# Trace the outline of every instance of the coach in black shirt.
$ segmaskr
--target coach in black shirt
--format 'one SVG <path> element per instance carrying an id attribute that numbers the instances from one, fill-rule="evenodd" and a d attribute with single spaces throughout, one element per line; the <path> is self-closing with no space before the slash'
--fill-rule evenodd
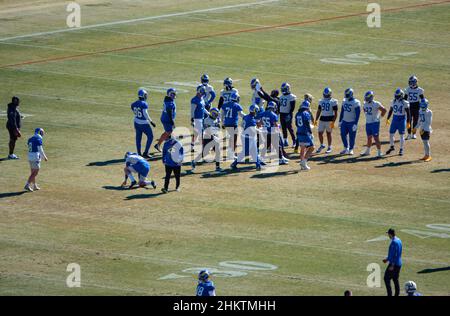
<path id="1" fill-rule="evenodd" d="M 18 138 L 21 137 L 21 132 L 20 132 L 22 116 L 18 109 L 20 102 L 18 97 L 14 96 L 11 103 L 8 104 L 7 111 L 7 121 L 6 128 L 8 129 L 10 137 L 9 146 L 9 154 L 8 159 L 19 159 L 14 153 L 15 145 Z"/>

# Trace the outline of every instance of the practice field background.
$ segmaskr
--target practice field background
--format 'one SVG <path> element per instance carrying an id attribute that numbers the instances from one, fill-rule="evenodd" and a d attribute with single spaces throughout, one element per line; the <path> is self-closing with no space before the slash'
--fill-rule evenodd
<path id="1" fill-rule="evenodd" d="M 316 1 L 282 0 L 249 4 L 252 0 L 216 1 L 154 1 L 80 0 L 83 26 L 97 26 L 66 32 L 66 1 L 0 1 L 0 7 L 0 157 L 7 157 L 7 133 L 4 127 L 6 106 L 12 95 L 20 96 L 24 115 L 23 137 L 17 144 L 18 161 L 0 160 L 0 295 L 90 295 L 194 295 L 196 268 L 206 267 L 218 270 L 214 278 L 218 295 L 340 295 L 349 288 L 357 295 L 385 295 L 385 288 L 367 288 L 367 265 L 375 262 L 382 266 L 389 242 L 383 239 L 385 230 L 393 225 L 404 244 L 404 264 L 400 284 L 413 279 L 425 295 L 450 295 L 450 152 L 449 101 L 450 63 L 450 3 L 411 0 L 380 1 L 383 11 L 381 28 L 366 27 L 366 1 Z M 434 114 L 431 164 L 417 161 L 424 155 L 421 140 L 407 141 L 405 157 L 391 156 L 383 159 L 316 156 L 311 162 L 312 172 L 299 174 L 298 157 L 290 150 L 292 162 L 275 173 L 257 173 L 247 167 L 240 173 L 212 174 L 213 164 L 200 166 L 195 174 L 182 177 L 182 193 L 159 194 L 164 170 L 159 158 L 152 162 L 151 174 L 158 183 L 157 190 L 120 190 L 124 152 L 135 149 L 130 105 L 139 87 L 149 88 L 150 114 L 157 123 L 155 138 L 161 134 L 160 115 L 164 91 L 173 85 L 179 89 L 177 126 L 189 126 L 189 99 L 194 95 L 195 83 L 207 71 L 218 92 L 226 76 L 234 78 L 246 109 L 250 102 L 249 80 L 256 75 L 268 91 L 288 80 L 298 97 L 309 91 L 315 96 L 313 111 L 324 87 L 329 85 L 340 100 L 346 87 L 353 87 L 359 100 L 371 88 L 387 107 L 396 87 L 406 87 L 409 75 L 417 74 Z M 26 141 L 36 126 L 46 128 L 45 147 L 50 162 L 42 164 L 41 192 L 21 192 L 29 172 L 26 157 Z M 67 288 L 67 264 L 78 263 L 81 267 L 81 288 Z M 252 261 L 272 265 L 273 270 L 250 270 L 228 265 L 224 261 Z M 364 117 L 359 130 L 356 153 L 364 149 Z M 383 151 L 387 150 L 388 133 L 382 121 Z M 338 131 L 334 130 L 335 152 L 342 149 Z"/>

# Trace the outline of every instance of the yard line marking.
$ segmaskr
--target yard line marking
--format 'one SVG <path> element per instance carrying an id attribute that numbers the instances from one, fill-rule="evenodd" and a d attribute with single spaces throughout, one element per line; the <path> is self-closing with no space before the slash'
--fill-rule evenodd
<path id="1" fill-rule="evenodd" d="M 233 35 L 279 29 L 284 27 L 293 26 L 306 25 L 329 21 L 339 20 L 367 15 L 366 11 L 356 13 L 329 17 L 282 24 L 257 27 L 226 32 L 185 38 L 138 45 L 122 47 L 97 51 L 66 56 L 62 56 L 33 60 L 25 61 L 13 64 L 1 65 L 0 68 L 16 67 L 34 64 L 39 64 L 58 61 L 70 60 L 100 55 L 108 53 L 119 52 L 165 45 L 182 43 L 195 40 Z M 380 10 L 383 12 L 390 12 L 403 11 L 409 9 L 419 8 L 442 4 L 450 3 L 450 0 L 446 0 L 438 2 L 433 2 Z"/>
<path id="2" fill-rule="evenodd" d="M 193 14 L 210 12 L 247 7 L 255 5 L 267 4 L 268 3 L 277 2 L 280 0 L 266 0 L 264 1 L 260 1 L 226 6 L 204 9 L 195 10 L 154 16 L 125 20 L 109 22 L 97 24 L 82 26 L 78 28 L 67 28 L 50 31 L 33 33 L 29 34 L 15 36 L 3 38 L 0 38 L 0 42 L 18 39 L 50 35 L 62 33 L 71 32 L 102 27 L 135 23 L 160 19 L 182 16 Z"/>

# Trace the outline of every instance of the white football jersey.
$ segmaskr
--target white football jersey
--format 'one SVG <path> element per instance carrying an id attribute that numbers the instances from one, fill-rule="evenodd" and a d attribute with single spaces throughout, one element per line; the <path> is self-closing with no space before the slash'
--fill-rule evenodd
<path id="1" fill-rule="evenodd" d="M 419 112 L 419 119 L 418 124 L 416 128 L 420 129 L 424 129 L 423 130 L 431 133 L 432 131 L 431 124 L 432 126 L 432 112 L 430 109 L 426 109 L 425 111 L 421 109 Z"/>
<path id="2" fill-rule="evenodd" d="M 361 106 L 360 101 L 357 99 L 350 100 L 344 99 L 342 103 L 342 111 L 344 111 L 343 117 L 343 121 L 351 123 L 356 121 L 356 108 L 360 108 Z"/>
<path id="3" fill-rule="evenodd" d="M 231 96 L 233 93 L 237 93 L 238 95 L 238 90 L 234 88 L 230 89 L 232 90 L 228 90 L 222 89 L 220 95 L 223 99 L 225 104 L 226 103 L 231 102 Z"/>
<path id="4" fill-rule="evenodd" d="M 206 95 L 202 98 L 204 98 L 205 102 L 209 101 L 211 97 L 211 93 L 214 92 L 214 87 L 209 84 L 203 84 L 205 88 L 206 92 Z"/>
<path id="5" fill-rule="evenodd" d="M 321 110 L 321 117 L 334 117 L 334 112 L 335 108 L 337 110 L 338 105 L 338 101 L 336 99 L 332 98 L 330 99 L 324 98 L 319 101 L 318 106 Z"/>
<path id="6" fill-rule="evenodd" d="M 220 130 L 220 118 L 218 118 L 214 119 L 209 116 L 208 117 L 204 119 L 204 138 L 210 139 L 213 136 L 217 136 Z"/>
<path id="7" fill-rule="evenodd" d="M 252 100 L 252 104 L 256 105 L 260 108 L 264 108 L 264 103 L 265 103 L 263 98 L 261 98 L 256 90 L 253 90 Z"/>
<path id="8" fill-rule="evenodd" d="M 365 102 L 363 107 L 366 118 L 366 124 L 380 122 L 380 113 L 379 108 L 380 110 L 381 103 L 377 101 L 373 101 L 371 102 Z"/>
<path id="9" fill-rule="evenodd" d="M 410 108 L 409 107 L 409 102 L 405 100 L 400 100 L 394 99 L 391 106 L 393 110 L 393 114 L 394 116 L 403 117 L 406 115 L 406 109 Z"/>
<path id="10" fill-rule="evenodd" d="M 292 113 L 290 112 L 294 109 L 291 108 L 291 103 L 292 101 L 296 101 L 297 97 L 294 94 L 290 93 L 292 94 L 284 95 L 284 94 L 280 96 L 280 110 L 279 108 L 280 113 L 287 114 Z"/>
<path id="11" fill-rule="evenodd" d="M 424 93 L 424 89 L 420 88 L 421 87 L 413 88 L 409 87 L 405 89 L 405 92 L 408 98 L 409 99 L 407 99 L 409 103 L 416 103 L 420 102 L 420 95 L 423 95 Z"/>

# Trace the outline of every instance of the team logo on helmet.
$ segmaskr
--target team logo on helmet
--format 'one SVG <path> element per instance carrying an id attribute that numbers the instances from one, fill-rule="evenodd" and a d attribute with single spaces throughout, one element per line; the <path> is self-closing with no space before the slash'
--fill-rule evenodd
<path id="1" fill-rule="evenodd" d="M 176 89 L 172 88 L 169 88 L 167 91 L 167 96 L 168 96 L 173 99 L 175 99 L 177 95 L 177 93 Z"/>
<path id="2" fill-rule="evenodd" d="M 142 100 L 147 100 L 148 94 L 148 92 L 144 89 L 140 88 L 142 89 L 139 89 L 138 94 L 138 98 Z"/>
<path id="3" fill-rule="evenodd" d="M 205 269 L 206 270 L 201 270 L 198 275 L 198 279 L 201 281 L 206 281 L 208 280 L 210 276 L 210 272 L 209 271 Z"/>
<path id="4" fill-rule="evenodd" d="M 404 95 L 404 93 L 402 89 L 398 88 L 397 88 L 395 92 L 395 95 L 394 95 L 396 99 L 403 99 Z"/>
<path id="5" fill-rule="evenodd" d="M 308 93 L 304 95 L 304 100 L 305 100 L 311 103 L 313 99 L 313 96 L 310 94 Z"/>
<path id="6" fill-rule="evenodd" d="M 414 75 L 410 77 L 408 81 L 409 82 L 409 86 L 412 88 L 417 88 L 418 80 L 418 78 Z"/>
<path id="7" fill-rule="evenodd" d="M 332 90 L 328 87 L 326 87 L 323 92 L 323 97 L 326 98 L 331 98 L 332 94 Z"/>
<path id="8" fill-rule="evenodd" d="M 310 102 L 306 100 L 304 100 L 301 105 L 301 109 L 309 109 L 310 107 Z"/>
<path id="9" fill-rule="evenodd" d="M 227 88 L 231 89 L 233 85 L 233 81 L 232 79 L 228 77 L 228 79 L 227 77 L 224 81 L 224 87 Z"/>
<path id="10" fill-rule="evenodd" d="M 40 128 L 36 128 L 35 130 L 35 134 L 37 135 L 44 136 L 45 132 L 44 129 Z"/>
<path id="11" fill-rule="evenodd" d="M 352 88 L 349 88 L 345 90 L 345 98 L 349 99 L 352 98 L 353 98 L 354 92 Z"/>
<path id="12" fill-rule="evenodd" d="M 256 87 L 259 83 L 259 79 L 255 78 L 252 79 L 250 84 L 252 89 L 255 89 Z"/>
<path id="13" fill-rule="evenodd" d="M 286 82 L 284 82 L 283 84 L 282 82 L 281 88 L 281 92 L 286 95 L 289 94 L 290 94 L 290 84 Z"/>
<path id="14" fill-rule="evenodd" d="M 199 85 L 196 90 L 198 94 L 202 95 L 200 96 L 205 96 L 206 94 L 206 90 L 204 85 Z"/>
<path id="15" fill-rule="evenodd" d="M 275 111 L 277 106 L 276 107 L 276 103 L 272 101 L 271 101 L 269 102 L 268 103 L 266 109 L 269 110 Z"/>
<path id="16" fill-rule="evenodd" d="M 213 108 L 210 110 L 210 114 L 213 119 L 216 119 L 219 115 L 219 109 L 215 108 Z"/>
<path id="17" fill-rule="evenodd" d="M 255 104 L 252 104 L 249 108 L 249 112 L 252 113 L 257 113 L 259 111 L 259 107 Z"/>
<path id="18" fill-rule="evenodd" d="M 233 92 L 230 97 L 231 101 L 234 102 L 239 102 L 240 98 L 240 96 L 237 92 Z"/>
<path id="19" fill-rule="evenodd" d="M 428 100 L 426 99 L 422 99 L 420 102 L 420 108 L 425 109 L 427 109 L 429 104 Z"/>
<path id="20" fill-rule="evenodd" d="M 203 74 L 201 77 L 201 83 L 206 84 L 208 84 L 210 79 L 209 78 L 208 74 Z"/>

